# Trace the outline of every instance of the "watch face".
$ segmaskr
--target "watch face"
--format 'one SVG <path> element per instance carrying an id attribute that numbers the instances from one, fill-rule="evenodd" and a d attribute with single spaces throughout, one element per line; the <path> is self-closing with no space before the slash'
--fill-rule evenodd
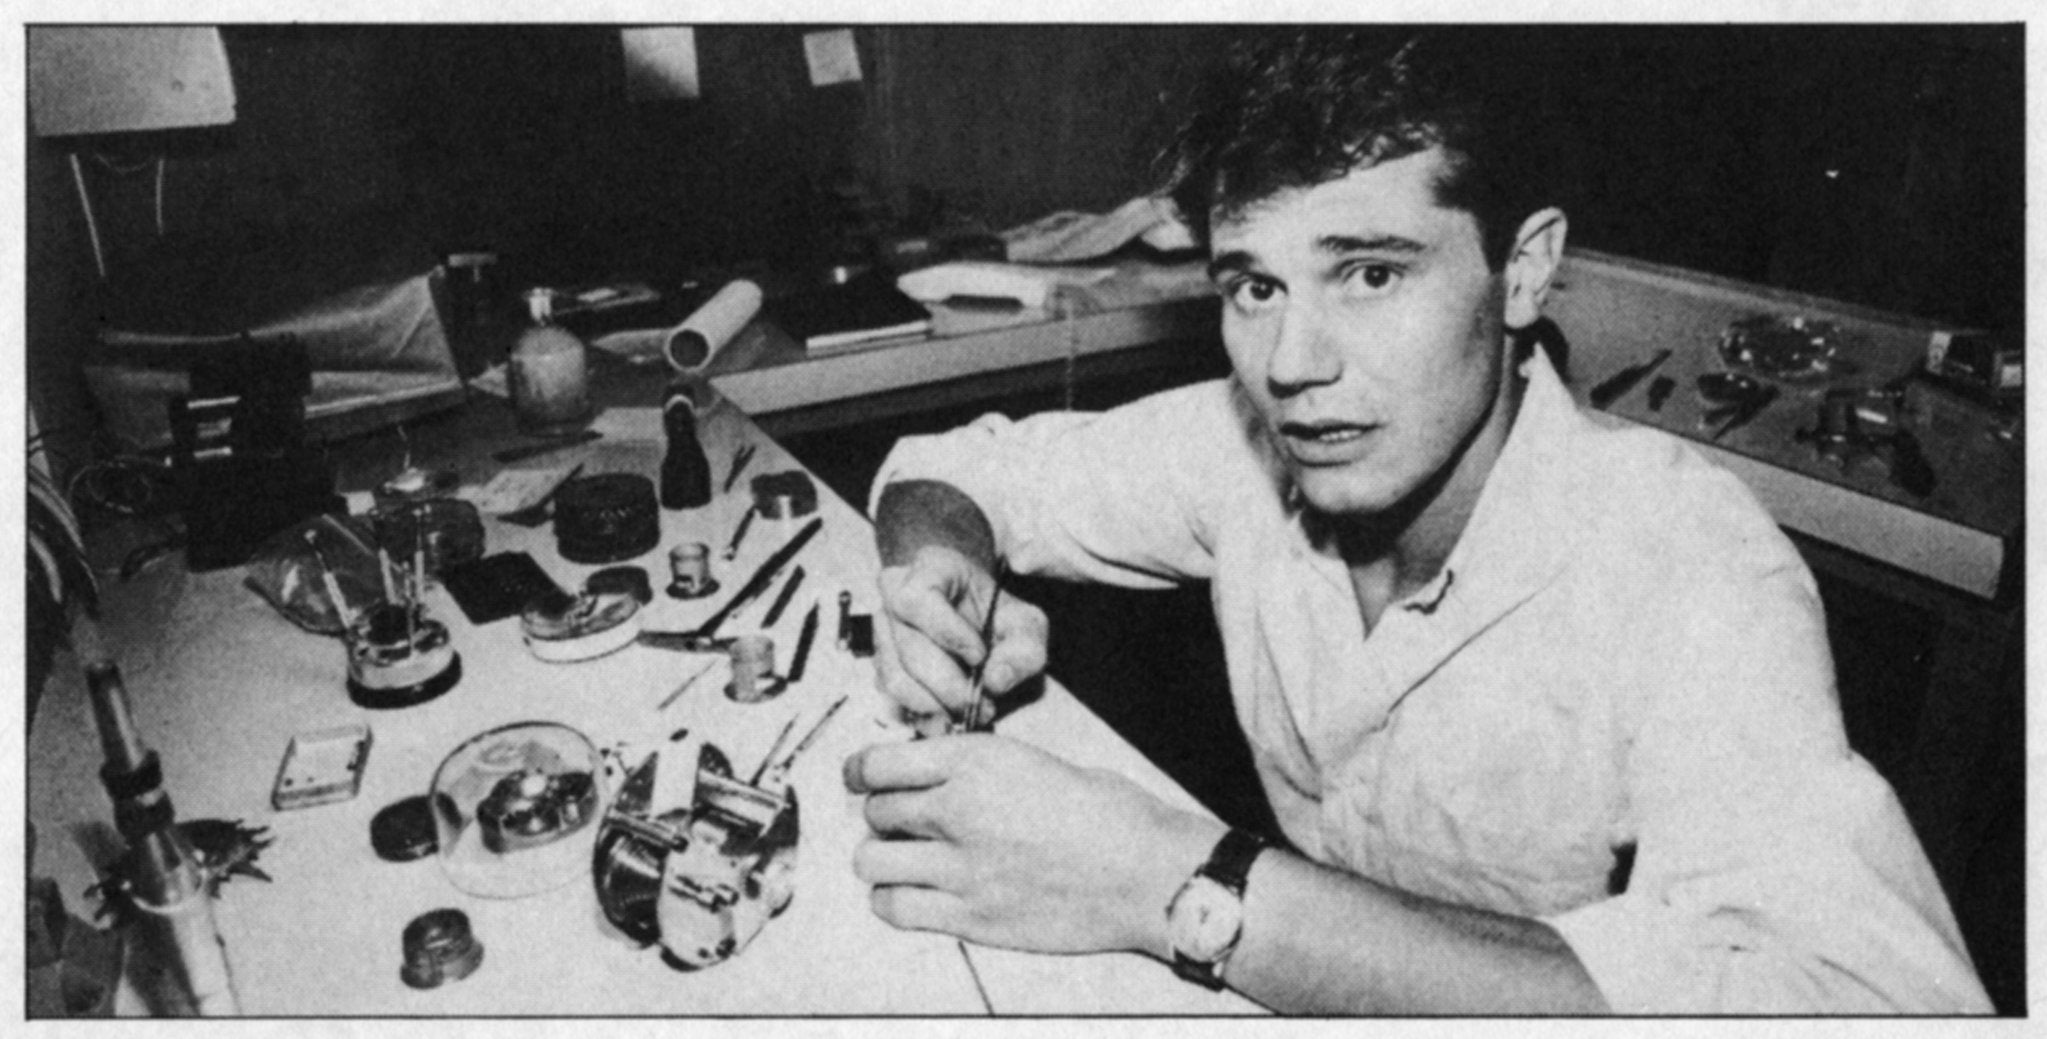
<path id="1" fill-rule="evenodd" d="M 1174 948 L 1180 954 L 1197 961 L 1211 963 L 1218 961 L 1232 949 L 1241 931 L 1242 905 L 1240 897 L 1207 877 L 1197 875 L 1181 888 L 1168 909 L 1169 928 Z"/>

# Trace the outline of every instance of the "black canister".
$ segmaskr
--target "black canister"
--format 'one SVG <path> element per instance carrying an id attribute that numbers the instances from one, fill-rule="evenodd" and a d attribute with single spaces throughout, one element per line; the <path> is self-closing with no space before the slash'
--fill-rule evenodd
<path id="1" fill-rule="evenodd" d="M 667 450 L 661 470 L 660 503 L 662 508 L 677 510 L 701 507 L 710 501 L 712 496 L 710 466 L 697 434 L 695 404 L 685 383 L 679 381 L 668 388 L 663 406 L 663 423 L 667 441 Z"/>
<path id="2" fill-rule="evenodd" d="M 606 473 L 572 479 L 563 484 L 554 498 L 554 525 L 560 554 L 569 561 L 588 564 L 605 564 L 636 557 L 657 547 L 660 537 L 659 510 L 652 481 L 636 474 Z"/>

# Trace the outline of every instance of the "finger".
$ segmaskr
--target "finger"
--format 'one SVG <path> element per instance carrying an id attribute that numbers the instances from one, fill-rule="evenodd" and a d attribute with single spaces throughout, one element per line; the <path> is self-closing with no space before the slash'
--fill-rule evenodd
<path id="1" fill-rule="evenodd" d="M 957 583 L 932 566 L 884 570 L 881 583 L 884 603 L 888 612 L 904 625 L 918 631 L 952 656 L 972 662 L 978 660 L 981 643 L 978 627 L 974 623 L 980 613 L 978 607 L 972 607 L 975 616 L 967 616 L 962 607 L 964 582 Z"/>
<path id="2" fill-rule="evenodd" d="M 878 917 L 899 929 L 943 932 L 956 935 L 962 933 L 962 924 L 966 916 L 965 903 L 957 896 L 930 888 L 902 885 L 875 886 L 870 896 L 871 906 Z"/>
<path id="3" fill-rule="evenodd" d="M 1027 679 L 1043 671 L 1048 660 L 1049 621 L 1043 611 L 1028 602 L 1015 600 L 1004 603 L 997 618 L 994 642 L 983 676 L 984 685 L 990 694 L 999 695 L 1010 691 Z"/>
<path id="4" fill-rule="evenodd" d="M 876 793 L 888 791 L 928 789 L 942 784 L 952 773 L 960 741 L 938 740 L 923 740 L 900 743 L 885 743 L 870 745 L 848 757 L 843 768 L 843 779 L 848 790 L 855 793 Z"/>
<path id="5" fill-rule="evenodd" d="M 948 834 L 931 812 L 930 799 L 921 791 L 883 792 L 870 794 L 863 806 L 863 814 L 870 828 L 878 835 L 912 838 L 925 841 L 944 839 Z"/>
<path id="6" fill-rule="evenodd" d="M 936 841 L 898 840 L 871 837 L 864 840 L 856 847 L 853 858 L 853 870 L 857 878 L 869 884 L 883 886 L 908 885 L 955 892 L 960 874 L 957 850 L 951 845 Z"/>
<path id="7" fill-rule="evenodd" d="M 916 634 L 899 632 L 898 663 L 903 675 L 898 683 L 909 688 L 897 699 L 920 713 L 924 710 L 955 712 L 971 698 L 972 678 L 958 657 Z M 923 697 L 914 700 L 918 691 Z"/>
<path id="8" fill-rule="evenodd" d="M 899 657 L 904 638 L 898 637 L 892 622 L 884 612 L 877 627 L 877 682 L 881 692 L 906 710 L 916 713 L 940 713 L 943 705 L 938 697 L 905 670 Z M 903 637 L 914 640 L 922 638 L 913 632 Z"/>

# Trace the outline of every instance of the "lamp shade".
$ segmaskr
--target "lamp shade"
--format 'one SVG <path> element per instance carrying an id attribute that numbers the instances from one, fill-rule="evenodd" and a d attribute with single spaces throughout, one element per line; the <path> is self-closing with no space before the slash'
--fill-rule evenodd
<path id="1" fill-rule="evenodd" d="M 28 31 L 29 99 L 33 131 L 44 136 L 114 133 L 221 125 L 234 122 L 236 100 L 224 43 L 218 28 L 181 26 L 31 26 Z"/>

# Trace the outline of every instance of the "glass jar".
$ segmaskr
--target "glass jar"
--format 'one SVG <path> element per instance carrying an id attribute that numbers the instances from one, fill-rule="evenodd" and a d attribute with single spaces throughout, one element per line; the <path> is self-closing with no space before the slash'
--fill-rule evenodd
<path id="1" fill-rule="evenodd" d="M 455 749 L 436 771 L 431 794 L 441 864 L 451 883 L 468 894 L 492 898 L 518 898 L 550 890 L 588 873 L 603 800 L 602 760 L 598 751 L 579 731 L 558 723 L 533 721 L 513 724 L 479 734 Z"/>
<path id="2" fill-rule="evenodd" d="M 542 323 L 524 329 L 513 346 L 507 364 L 508 387 L 520 431 L 531 436 L 562 436 L 581 430 L 592 417 L 593 409 L 589 392 L 587 348 L 580 338 L 558 326 Z"/>

